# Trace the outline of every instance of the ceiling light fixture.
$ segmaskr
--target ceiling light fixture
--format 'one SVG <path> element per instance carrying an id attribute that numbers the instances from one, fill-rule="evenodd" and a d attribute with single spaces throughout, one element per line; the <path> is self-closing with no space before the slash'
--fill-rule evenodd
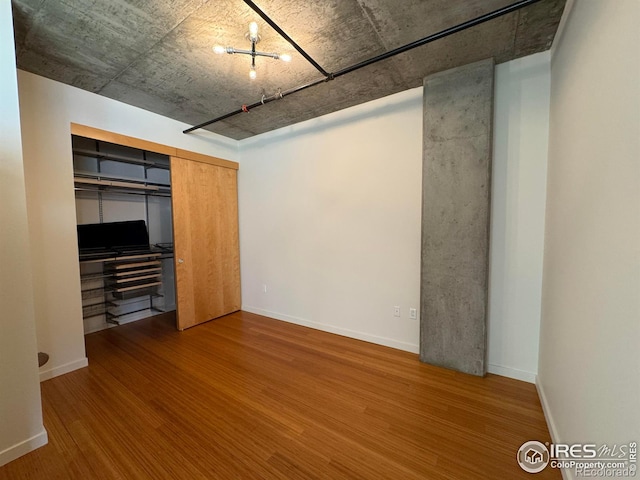
<path id="1" fill-rule="evenodd" d="M 213 46 L 213 51 L 217 54 L 221 54 L 225 53 L 230 54 L 243 54 L 251 56 L 251 67 L 249 72 L 249 76 L 251 80 L 255 79 L 257 75 L 255 67 L 255 59 L 259 56 L 268 57 L 277 60 L 281 60 L 286 62 L 290 62 L 292 58 L 287 54 L 272 53 L 266 52 L 261 52 L 256 50 L 256 44 L 262 39 L 258 33 L 258 26 L 256 22 L 251 22 L 249 26 L 249 31 L 245 36 L 251 43 L 251 50 L 240 49 L 236 49 L 232 47 L 224 47 L 219 45 Z"/>
<path id="2" fill-rule="evenodd" d="M 514 3 L 451 27 L 445 29 L 384 53 L 331 73 L 325 70 L 298 45 L 274 22 L 250 0 L 243 0 L 276 31 L 292 45 L 295 49 L 319 71 L 323 74 L 323 78 L 283 91 L 279 90 L 274 94 L 267 97 L 263 95 L 260 100 L 251 104 L 243 104 L 241 108 L 210 120 L 191 127 L 183 131 L 184 135 L 194 131 L 243 113 L 249 112 L 253 109 L 281 99 L 285 97 L 317 86 L 400 54 L 458 33 L 527 7 L 542 0 L 519 0 Z"/>

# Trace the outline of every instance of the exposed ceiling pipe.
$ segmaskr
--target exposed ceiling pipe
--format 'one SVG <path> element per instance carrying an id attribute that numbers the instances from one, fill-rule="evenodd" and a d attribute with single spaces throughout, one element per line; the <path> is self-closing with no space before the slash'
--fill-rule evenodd
<path id="1" fill-rule="evenodd" d="M 532 4 L 539 2 L 541 0 L 521 0 L 512 4 L 428 36 L 351 66 L 340 70 L 334 73 L 326 73 L 324 78 L 281 92 L 268 97 L 264 97 L 259 101 L 249 105 L 244 105 L 239 109 L 216 118 L 189 128 L 183 131 L 185 134 L 242 113 L 248 112 L 252 109 L 326 82 L 386 59 L 470 28 L 518 10 Z M 265 15 L 249 0 L 244 1 L 258 13 L 275 29 L 300 52 L 304 51 L 299 47 L 271 20 Z M 313 60 L 304 53 L 302 54 L 313 64 Z M 318 64 L 316 68 L 322 69 Z"/>

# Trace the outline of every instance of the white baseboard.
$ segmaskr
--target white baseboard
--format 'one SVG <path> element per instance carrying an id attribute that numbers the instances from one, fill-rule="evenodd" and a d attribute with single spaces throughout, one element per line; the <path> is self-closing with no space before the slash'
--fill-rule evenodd
<path id="1" fill-rule="evenodd" d="M 30 452 L 47 444 L 48 442 L 48 436 L 46 431 L 43 427 L 41 432 L 34 436 L 16 444 L 0 452 L 0 467 Z"/>
<path id="2" fill-rule="evenodd" d="M 535 383 L 538 394 L 541 402 L 542 408 L 549 430 L 552 442 L 553 443 L 562 443 L 557 430 L 557 425 L 551 412 L 547 397 L 538 376 L 536 376 Z M 561 473 L 564 480 L 572 480 L 575 478 L 569 469 L 561 469 Z"/>
<path id="3" fill-rule="evenodd" d="M 488 364 L 487 369 L 488 373 L 490 373 L 510 378 L 527 382 L 532 384 L 536 382 L 536 374 L 532 372 L 525 371 L 509 367 L 502 366 L 493 364 Z"/>
<path id="4" fill-rule="evenodd" d="M 556 424 L 551 414 L 547 398 L 543 387 L 540 381 L 538 376 L 536 376 L 535 384 L 541 402 L 544 415 L 548 425 L 552 441 L 555 443 L 559 443 L 560 441 L 557 430 Z"/>
<path id="5" fill-rule="evenodd" d="M 413 353 L 419 353 L 419 345 L 400 341 L 388 338 L 342 328 L 327 324 L 307 320 L 254 307 L 243 305 L 242 310 L 248 312 L 312 328 L 319 330 L 373 343 L 394 348 Z"/>
<path id="6" fill-rule="evenodd" d="M 65 374 L 84 367 L 88 366 L 88 360 L 85 356 L 84 358 L 76 360 L 72 362 L 45 370 L 40 371 L 40 382 Z"/>

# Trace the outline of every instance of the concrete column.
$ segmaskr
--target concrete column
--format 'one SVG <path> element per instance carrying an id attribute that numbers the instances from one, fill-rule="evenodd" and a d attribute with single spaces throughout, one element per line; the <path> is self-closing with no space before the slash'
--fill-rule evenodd
<path id="1" fill-rule="evenodd" d="M 488 295 L 490 197 L 491 178 L 494 60 L 490 59 L 431 75 L 424 80 L 424 130 L 422 232 L 421 300 L 420 359 L 424 362 L 482 376 L 486 373 L 486 322 Z"/>

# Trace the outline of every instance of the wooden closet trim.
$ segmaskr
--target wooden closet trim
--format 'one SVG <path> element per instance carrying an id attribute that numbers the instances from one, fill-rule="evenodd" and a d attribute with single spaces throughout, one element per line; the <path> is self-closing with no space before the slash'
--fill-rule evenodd
<path id="1" fill-rule="evenodd" d="M 188 160 L 200 162 L 228 168 L 238 170 L 239 168 L 239 163 L 214 157 L 198 153 L 180 149 L 176 147 L 176 157 L 183 158 Z"/>
<path id="2" fill-rule="evenodd" d="M 184 158 L 190 160 L 219 166 L 236 170 L 239 168 L 239 163 L 177 148 L 108 131 L 75 123 L 71 123 L 71 134 L 93 139 L 144 150 L 165 155 Z"/>

